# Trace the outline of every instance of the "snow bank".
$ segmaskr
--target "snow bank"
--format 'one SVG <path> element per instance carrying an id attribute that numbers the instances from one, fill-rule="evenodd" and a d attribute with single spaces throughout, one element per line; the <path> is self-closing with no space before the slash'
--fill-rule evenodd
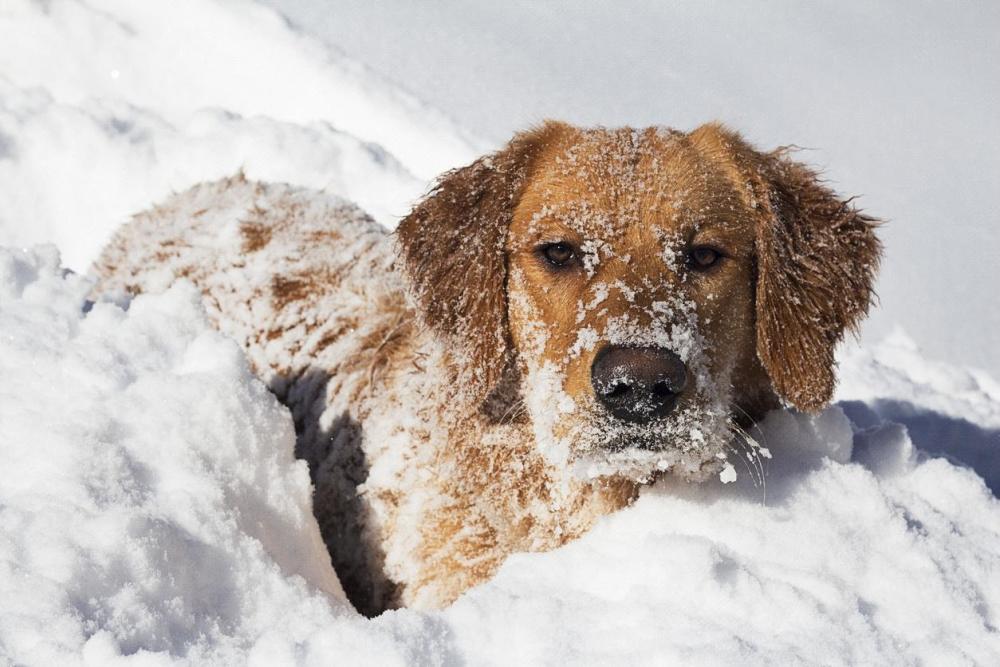
<path id="1" fill-rule="evenodd" d="M 57 251 L 50 247 L 30 253 L 4 250 L 0 256 L 0 442 L 4 461 L 0 476 L 0 655 L 19 664 L 65 664 L 76 656 L 99 663 L 109 654 L 146 651 L 213 659 L 242 652 L 273 634 L 294 638 L 303 617 L 332 619 L 348 610 L 311 513 L 311 488 L 305 463 L 292 458 L 294 434 L 289 414 L 253 376 L 237 344 L 208 329 L 195 288 L 176 289 L 155 298 L 138 297 L 127 311 L 106 302 L 82 313 L 89 282 L 59 269 Z"/>
<path id="2" fill-rule="evenodd" d="M 231 175 L 241 168 L 254 178 L 307 185 L 349 197 L 386 225 L 393 225 L 426 186 L 377 145 L 367 144 L 338 131 L 324 121 L 299 126 L 261 117 L 247 118 L 216 109 L 198 111 L 176 126 L 153 113 L 117 101 L 88 101 L 76 106 L 59 103 L 45 90 L 23 91 L 0 80 L 0 178 L 7 186 L 0 191 L 0 241 L 13 245 L 29 245 L 41 239 L 70 249 L 65 260 L 74 268 L 84 270 L 120 223 L 130 214 L 148 207 L 175 188 Z M 30 225 L 16 224 L 17 220 L 30 220 Z"/>
<path id="3" fill-rule="evenodd" d="M 40 3 L 29 0 L 6 0 L 0 16 L 0 73 L 19 88 L 44 87 L 61 103 L 79 106 L 92 99 L 116 99 L 137 107 L 155 110 L 174 123 L 203 108 L 221 108 L 246 117 L 259 115 L 304 126 L 322 119 L 362 140 L 380 144 L 423 180 L 469 159 L 480 148 L 440 112 L 401 91 L 361 65 L 291 28 L 279 15 L 266 8 L 234 0 L 175 0 L 169 3 L 136 3 L 129 0 L 52 0 Z"/>
<path id="4" fill-rule="evenodd" d="M 977 662 L 996 665 L 1000 652 L 1000 505 L 974 471 L 916 451 L 904 426 L 877 421 L 859 429 L 835 406 L 816 418 L 772 412 L 756 437 L 773 455 L 763 481 L 749 462 L 733 484 L 666 482 L 645 492 L 634 507 L 604 519 L 593 532 L 557 552 L 512 556 L 495 579 L 437 613 L 391 612 L 371 621 L 356 615 L 344 602 L 310 514 L 308 474 L 293 458 L 291 418 L 251 375 L 236 345 L 208 328 L 193 288 L 135 298 L 126 311 L 112 303 L 83 304 L 89 281 L 60 270 L 55 249 L 0 252 L 0 446 L 5 464 L 0 476 L 0 659 L 25 664 L 108 664 L 120 657 L 139 663 L 326 664 L 338 660 L 367 664 L 662 663 L 671 659 L 708 664 Z M 877 364 L 855 358 L 856 367 L 881 378 L 889 373 Z M 954 391 L 937 378 L 942 395 Z"/>
<path id="5" fill-rule="evenodd" d="M 288 182 L 328 190 L 356 202 L 383 224 L 393 227 L 439 172 L 469 161 L 483 149 L 440 114 L 321 44 L 292 30 L 276 13 L 253 4 L 223 0 L 186 0 L 168 3 L 135 3 L 124 0 L 56 0 L 44 3 L 14 0 L 0 10 L 0 166 L 0 244 L 25 246 L 42 242 L 57 242 L 68 265 L 83 272 L 115 227 L 129 215 L 197 182 L 229 176 L 242 168 L 253 179 Z"/>

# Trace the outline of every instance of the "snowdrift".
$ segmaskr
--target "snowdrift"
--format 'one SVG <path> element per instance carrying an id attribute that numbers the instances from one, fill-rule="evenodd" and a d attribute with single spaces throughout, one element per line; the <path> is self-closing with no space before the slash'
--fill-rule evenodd
<path id="1" fill-rule="evenodd" d="M 57 0 L 51 3 L 11 0 L 0 9 L 0 182 L 0 243 L 11 245 L 56 242 L 69 266 L 83 272 L 116 226 L 129 215 L 198 182 L 229 176 L 242 168 L 250 178 L 328 189 L 358 204 L 390 228 L 425 190 L 430 179 L 444 170 L 470 161 L 486 149 L 437 111 L 388 84 L 360 64 L 295 31 L 271 10 L 245 2 L 202 0 L 138 4 L 124 0 Z"/>
<path id="2" fill-rule="evenodd" d="M 237 345 L 209 328 L 193 286 L 137 298 L 129 304 L 84 301 L 91 282 L 61 268 L 54 247 L 0 253 L 0 447 L 5 455 L 0 480 L 0 658 L 26 664 L 192 663 L 327 664 L 336 660 L 381 664 L 687 662 L 714 664 L 971 662 L 994 665 L 1000 657 L 1000 506 L 976 471 L 915 450 L 905 425 L 882 422 L 867 402 L 848 403 L 869 425 L 854 425 L 840 406 L 813 417 L 777 411 L 766 418 L 759 438 L 774 457 L 762 472 L 746 466 L 733 484 L 667 481 L 646 491 L 634 507 L 607 518 L 586 537 L 555 552 L 512 556 L 495 579 L 438 613 L 390 612 L 374 620 L 362 619 L 345 602 L 311 516 L 308 471 L 294 456 L 291 417 L 252 375 Z M 920 383 L 886 371 L 887 363 L 861 358 L 845 363 L 870 390 L 883 376 L 912 390 Z M 941 395 L 959 401 L 957 387 L 940 387 Z"/>

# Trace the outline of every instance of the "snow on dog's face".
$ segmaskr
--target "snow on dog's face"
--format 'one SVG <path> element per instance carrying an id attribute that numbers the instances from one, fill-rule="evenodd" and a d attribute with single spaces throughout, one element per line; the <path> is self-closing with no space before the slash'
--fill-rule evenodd
<path id="1" fill-rule="evenodd" d="M 585 475 L 612 473 L 646 477 L 654 470 L 675 469 L 694 476 L 714 469 L 726 456 L 732 409 L 734 383 L 760 397 L 769 395 L 769 385 L 755 353 L 753 213 L 724 170 L 703 158 L 702 153 L 678 132 L 602 130 L 565 134 L 538 156 L 515 209 L 507 240 L 510 330 L 523 370 L 523 392 L 539 444 L 551 461 L 570 461 Z"/>
<path id="2" fill-rule="evenodd" d="M 581 129 L 549 122 L 537 130 L 516 136 L 505 149 L 443 176 L 436 189 L 400 225 L 399 238 L 408 273 L 425 320 L 449 343 L 453 372 L 474 402 L 483 402 L 506 379 L 519 374 L 520 393 L 539 447 L 550 463 L 569 467 L 583 476 L 619 475 L 641 480 L 668 469 L 696 478 L 718 469 L 730 448 L 733 425 L 752 420 L 781 399 L 804 410 L 816 410 L 828 401 L 833 389 L 833 347 L 866 310 L 880 247 L 868 219 L 819 184 L 814 173 L 779 152 L 762 154 L 722 127 L 710 124 L 688 134 L 662 129 Z"/>

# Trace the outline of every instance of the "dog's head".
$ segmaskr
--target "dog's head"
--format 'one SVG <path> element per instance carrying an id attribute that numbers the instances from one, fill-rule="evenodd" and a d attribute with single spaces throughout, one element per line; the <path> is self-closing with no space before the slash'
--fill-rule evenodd
<path id="1" fill-rule="evenodd" d="M 872 221 L 821 184 L 814 171 L 789 159 L 786 151 L 759 153 L 733 132 L 712 123 L 687 134 L 665 129 L 581 129 L 549 122 L 538 129 L 517 135 L 504 149 L 444 175 L 430 195 L 399 225 L 398 236 L 406 269 L 425 321 L 447 341 L 456 378 L 479 403 L 513 373 L 519 373 L 519 388 L 541 449 L 551 460 L 583 465 L 589 474 L 624 474 L 640 478 L 669 467 L 697 477 L 723 458 L 735 424 L 783 402 L 810 412 L 827 404 L 834 388 L 834 347 L 867 311 L 880 252 Z"/>

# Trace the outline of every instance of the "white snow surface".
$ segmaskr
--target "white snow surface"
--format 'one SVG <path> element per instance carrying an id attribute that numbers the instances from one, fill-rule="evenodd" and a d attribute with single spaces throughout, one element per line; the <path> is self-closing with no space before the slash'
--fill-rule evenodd
<path id="1" fill-rule="evenodd" d="M 308 471 L 294 457 L 291 417 L 252 375 L 237 345 L 211 330 L 192 287 L 119 303 L 85 303 L 91 282 L 81 274 L 118 223 L 173 191 L 244 168 L 249 177 L 323 188 L 357 202 L 390 227 L 437 172 L 469 160 L 486 146 L 434 109 L 354 60 L 293 28 L 266 7 L 236 0 L 137 3 L 124 0 L 4 0 L 0 14 L 0 245 L 59 244 L 67 272 L 53 246 L 0 252 L 0 664 L 566 664 L 662 664 L 671 660 L 697 664 L 1000 664 L 1000 385 L 986 372 L 929 360 L 904 331 L 841 350 L 839 403 L 817 417 L 775 411 L 754 435 L 770 453 L 762 485 L 752 462 L 734 461 L 736 482 L 692 485 L 666 479 L 579 540 L 552 553 L 514 555 L 494 578 L 440 612 L 396 611 L 365 620 L 345 602 L 312 518 Z M 847 190 L 882 192 L 876 212 L 896 219 L 899 210 L 930 220 L 951 205 L 957 223 L 948 239 L 962 238 L 964 219 L 977 220 L 977 180 L 948 180 L 966 173 L 945 149 L 958 135 L 916 132 L 933 113 L 910 114 L 895 131 L 926 141 L 899 160 L 854 116 L 831 107 L 822 127 L 846 142 L 804 141 L 755 125 L 757 135 L 824 146 L 841 166 L 853 147 L 865 146 L 873 168 L 852 174 Z M 931 328 L 916 338 L 943 348 L 933 314 L 955 282 L 941 279 L 925 298 L 899 301 Z M 953 358 L 977 354 L 981 367 L 996 368 L 981 351 L 994 335 L 998 310 L 984 300 L 981 324 L 953 328 L 975 340 Z M 895 286 L 918 284 L 920 244 L 897 241 L 888 245 Z M 972 74 L 941 107 L 977 119 Z M 657 116 L 656 121 L 679 125 L 707 117 L 697 100 L 686 96 L 681 121 Z M 770 118 L 766 94 L 744 97 L 760 105 L 728 119 Z M 736 69 L 679 62 L 698 73 L 722 72 L 729 84 L 740 83 Z M 969 162 L 988 182 L 990 145 L 987 140 Z M 895 187 L 880 169 L 889 163 L 913 182 Z M 483 28 L 525 35 L 513 18 Z M 929 172 L 911 172 L 935 151 L 945 158 Z M 539 30 L 552 25 L 561 12 L 537 9 Z M 960 289 L 950 302 L 966 310 L 976 290 Z M 942 83 L 953 60 L 932 62 L 935 82 Z M 755 17 L 777 31 L 783 23 L 774 10 Z M 439 25 L 441 36 L 469 23 L 465 19 Z M 508 94 L 525 81 L 512 77 L 496 90 Z M 968 286 L 992 284 L 986 268 Z M 708 97 L 722 89 L 718 82 L 698 88 Z M 784 56 L 788 68 L 816 64 Z M 957 18 L 941 34 L 961 34 Z M 775 78 L 802 82 L 801 70 Z M 824 53 L 837 54 L 840 42 L 827 41 Z"/>
<path id="2" fill-rule="evenodd" d="M 168 3 L 135 3 L 127 0 L 57 1 L 5 0 L 0 7 L 0 183 L 0 244 L 58 243 L 69 266 L 84 271 L 115 228 L 131 214 L 200 181 L 217 179 L 243 169 L 250 178 L 326 188 L 360 204 L 381 222 L 392 227 L 426 188 L 430 179 L 447 168 L 470 161 L 483 149 L 441 114 L 391 86 L 355 62 L 292 30 L 276 13 L 253 4 L 231 0 L 180 0 Z"/>
<path id="3" fill-rule="evenodd" d="M 154 298 L 136 298 L 127 312 L 110 303 L 98 303 L 84 315 L 84 296 L 91 282 L 60 270 L 56 248 L 49 246 L 30 253 L 5 250 L 0 255 L 0 368 L 0 440 L 4 453 L 0 489 L 0 656 L 17 664 L 64 664 L 73 657 L 100 660 L 110 652 L 160 651 L 197 658 L 227 656 L 275 633 L 294 635 L 303 615 L 344 613 L 349 607 L 332 570 L 311 509 L 311 488 L 306 463 L 293 458 L 294 431 L 287 412 L 252 374 L 239 346 L 208 327 L 196 289 L 189 285 Z"/>

